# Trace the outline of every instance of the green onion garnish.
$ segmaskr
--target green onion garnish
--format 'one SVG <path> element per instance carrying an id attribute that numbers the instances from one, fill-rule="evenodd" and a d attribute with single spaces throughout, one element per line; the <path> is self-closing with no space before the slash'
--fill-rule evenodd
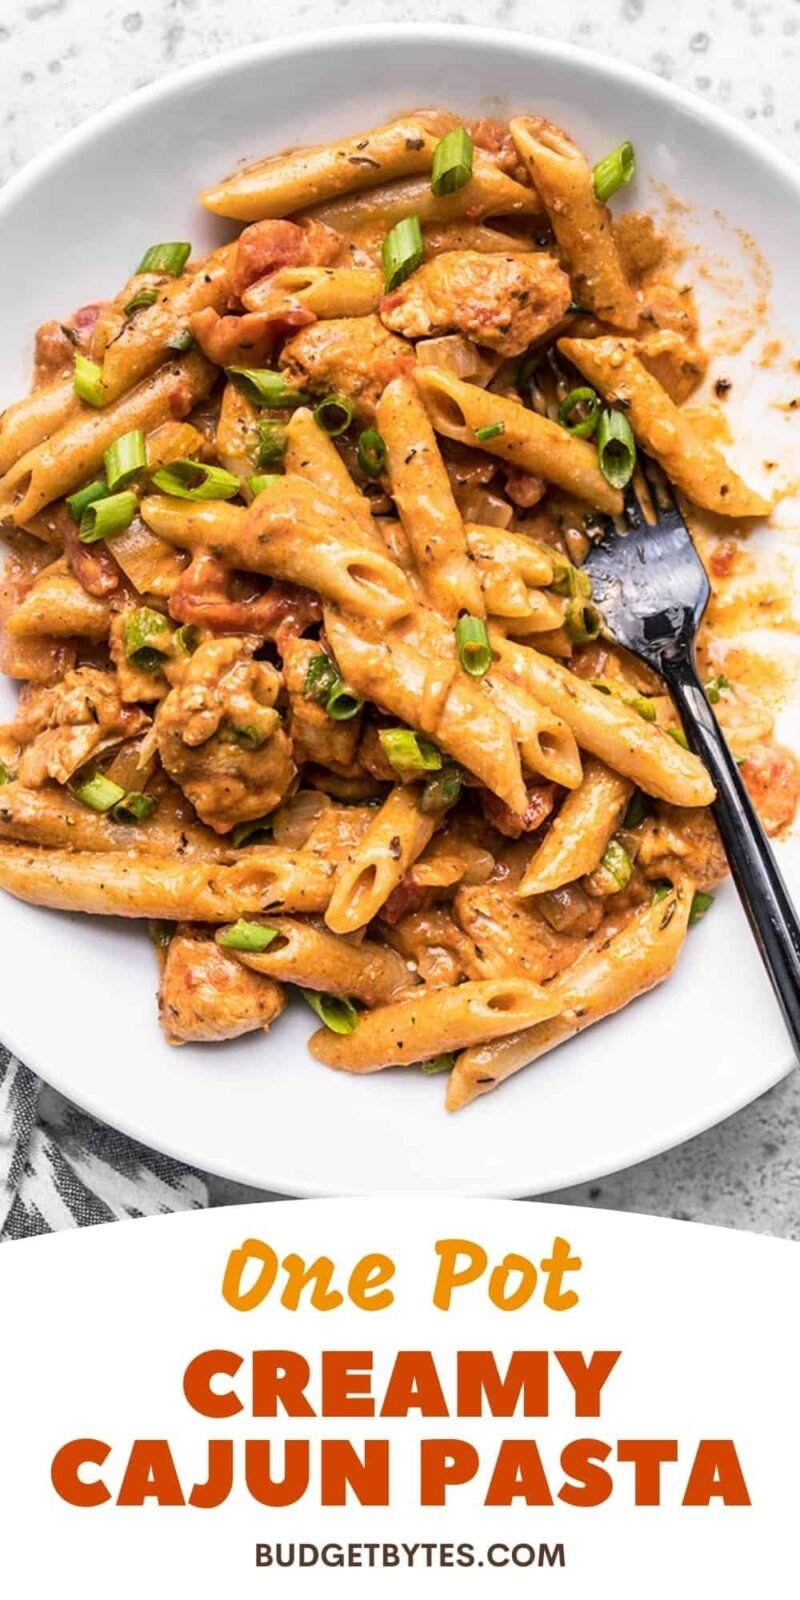
<path id="1" fill-rule="evenodd" d="M 142 289 L 136 293 L 134 297 L 124 306 L 124 314 L 129 319 L 137 310 L 146 308 L 156 303 L 159 297 L 157 291 L 152 289 Z"/>
<path id="2" fill-rule="evenodd" d="M 303 391 L 289 388 L 282 373 L 271 369 L 232 367 L 227 369 L 227 375 L 236 382 L 253 404 L 280 407 L 294 407 L 304 404 L 308 397 Z"/>
<path id="3" fill-rule="evenodd" d="M 239 480 L 231 473 L 221 468 L 189 459 L 180 459 L 154 472 L 152 478 L 153 484 L 168 495 L 192 501 L 229 500 L 239 493 Z"/>
<path id="4" fill-rule="evenodd" d="M 336 665 L 330 656 L 323 651 L 311 658 L 307 669 L 302 692 L 304 698 L 311 699 L 324 704 L 332 692 L 342 681 Z"/>
<path id="5" fill-rule="evenodd" d="M 100 366 L 77 352 L 74 359 L 74 388 L 78 398 L 95 408 L 102 408 L 105 403 L 105 395 L 102 371 Z"/>
<path id="6" fill-rule="evenodd" d="M 655 722 L 657 714 L 656 708 L 648 697 L 640 694 L 635 694 L 626 700 L 626 703 L 640 715 L 646 722 Z"/>
<path id="7" fill-rule="evenodd" d="M 109 491 L 105 483 L 100 480 L 94 480 L 66 499 L 66 505 L 71 516 L 75 522 L 80 523 L 84 512 L 88 506 L 98 500 L 108 497 Z"/>
<path id="8" fill-rule="evenodd" d="M 142 430 L 135 430 L 120 436 L 104 452 L 104 461 L 109 491 L 113 492 L 126 487 L 146 465 L 145 437 Z"/>
<path id="9" fill-rule="evenodd" d="M 464 613 L 459 619 L 455 628 L 455 635 L 460 663 L 464 671 L 475 677 L 482 677 L 489 671 L 493 658 L 486 623 L 481 619 Z"/>
<path id="10" fill-rule="evenodd" d="M 689 926 L 695 925 L 706 913 L 714 901 L 714 896 L 705 892 L 697 891 L 693 896 L 688 921 Z"/>
<path id="11" fill-rule="evenodd" d="M 280 478 L 280 474 L 258 474 L 246 478 L 246 486 L 253 497 L 256 498 Z"/>
<path id="12" fill-rule="evenodd" d="M 390 292 L 411 275 L 423 261 L 424 247 L 419 217 L 415 214 L 398 222 L 385 237 L 382 247 L 382 256 L 386 291 Z"/>
<path id="13" fill-rule="evenodd" d="M 654 903 L 660 903 L 673 892 L 673 885 L 669 882 L 661 882 L 654 887 L 652 899 Z"/>
<path id="14" fill-rule="evenodd" d="M 420 1063 L 421 1071 L 426 1074 L 431 1075 L 444 1072 L 449 1072 L 453 1067 L 455 1063 L 455 1055 L 452 1053 L 444 1052 L 429 1060 Z"/>
<path id="15" fill-rule="evenodd" d="M 148 923 L 148 932 L 152 942 L 157 950 L 167 950 L 174 933 L 175 925 L 168 921 L 151 919 Z"/>
<path id="16" fill-rule="evenodd" d="M 633 863 L 628 853 L 617 839 L 612 839 L 608 845 L 601 859 L 601 866 L 609 873 L 619 890 L 624 890 L 630 881 L 633 870 Z"/>
<path id="17" fill-rule="evenodd" d="M 630 182 L 635 173 L 635 153 L 631 141 L 624 141 L 613 151 L 598 162 L 593 169 L 594 192 L 599 202 L 604 203 L 620 189 Z"/>
<path id="18" fill-rule="evenodd" d="M 258 419 L 257 428 L 259 440 L 259 447 L 257 464 L 260 468 L 273 465 L 283 460 L 287 449 L 287 437 L 285 428 L 282 424 L 265 419 Z"/>
<path id="19" fill-rule="evenodd" d="M 0 786 L 4 785 L 12 781 L 11 774 L 9 769 L 4 762 L 0 761 Z"/>
<path id="20" fill-rule="evenodd" d="M 172 643 L 175 650 L 178 654 L 188 657 L 194 654 L 200 643 L 200 628 L 190 624 L 184 624 L 177 629 L 173 635 Z"/>
<path id="21" fill-rule="evenodd" d="M 436 146 L 433 157 L 431 180 L 431 189 L 436 198 L 454 193 L 468 183 L 472 177 L 474 148 L 472 137 L 465 128 L 459 127 L 449 131 Z"/>
<path id="22" fill-rule="evenodd" d="M 592 437 L 597 429 L 600 417 L 601 405 L 599 397 L 593 389 L 587 386 L 582 386 L 571 390 L 559 405 L 557 413 L 558 422 L 577 437 L 586 438 Z M 573 413 L 579 409 L 579 415 L 576 421 L 571 420 Z"/>
<path id="23" fill-rule="evenodd" d="M 601 411 L 597 429 L 597 446 L 599 466 L 607 482 L 616 489 L 624 489 L 633 475 L 636 461 L 636 447 L 633 433 L 627 418 L 623 412 L 615 409 Z"/>
<path id="24" fill-rule="evenodd" d="M 381 435 L 375 429 L 365 429 L 360 435 L 358 442 L 357 457 L 359 466 L 364 474 L 371 479 L 375 479 L 379 477 L 385 465 L 387 457 L 387 446 Z"/>
<path id="25" fill-rule="evenodd" d="M 299 991 L 327 1028 L 333 1032 L 342 1035 L 352 1035 L 358 1026 L 358 1013 L 349 999 L 342 997 L 319 993 L 311 989 L 303 988 Z"/>
<path id="26" fill-rule="evenodd" d="M 148 673 L 154 673 L 162 668 L 165 659 L 172 654 L 173 642 L 172 629 L 167 619 L 160 613 L 148 607 L 140 607 L 125 618 L 123 629 L 123 640 L 126 657 L 138 668 Z"/>
<path id="27" fill-rule="evenodd" d="M 338 437 L 346 432 L 352 423 L 354 412 L 353 407 L 347 399 L 335 393 L 331 393 L 321 400 L 314 411 L 314 417 L 321 428 L 332 438 Z"/>
<path id="28" fill-rule="evenodd" d="M 169 336 L 165 342 L 165 348 L 180 353 L 182 353 L 192 348 L 195 342 L 193 332 L 188 328 L 184 328 Z"/>
<path id="29" fill-rule="evenodd" d="M 254 820 L 238 824 L 232 831 L 230 837 L 233 848 L 238 849 L 251 842 L 260 834 L 271 836 L 272 832 L 272 820 L 266 816 Z"/>
<path id="30" fill-rule="evenodd" d="M 99 814 L 106 813 L 119 804 L 125 797 L 125 790 L 101 774 L 96 775 L 76 789 L 76 796 L 84 804 Z"/>
<path id="31" fill-rule="evenodd" d="M 230 731 L 234 741 L 250 750 L 258 750 L 270 736 L 270 731 L 264 731 L 255 725 L 251 724 L 240 727 L 232 727 Z"/>
<path id="32" fill-rule="evenodd" d="M 426 814 L 441 814 L 456 804 L 460 796 L 462 787 L 462 778 L 459 769 L 453 765 L 443 769 L 427 780 L 424 787 L 420 803 L 420 810 Z"/>
<path id="33" fill-rule="evenodd" d="M 718 704 L 722 692 L 731 689 L 731 683 L 724 674 L 720 674 L 707 682 L 704 686 L 707 698 L 711 704 Z"/>
<path id="34" fill-rule="evenodd" d="M 633 830 L 646 818 L 648 810 L 647 800 L 639 789 L 634 791 L 623 819 L 622 828 Z"/>
<path id="35" fill-rule="evenodd" d="M 124 531 L 130 524 L 137 510 L 137 496 L 129 490 L 92 502 L 85 510 L 81 519 L 79 535 L 81 542 L 88 544 L 111 538 L 115 535 Z"/>
<path id="36" fill-rule="evenodd" d="M 363 700 L 353 694 L 340 679 L 332 689 L 326 701 L 325 708 L 328 715 L 333 720 L 341 721 L 350 720 L 358 714 L 363 706 Z"/>
<path id="37" fill-rule="evenodd" d="M 119 823 L 140 822 L 146 820 L 154 810 L 156 803 L 155 798 L 139 791 L 128 791 L 118 804 L 113 807 L 113 819 Z"/>
<path id="38" fill-rule="evenodd" d="M 505 422 L 497 422 L 475 430 L 475 438 L 479 443 L 484 443 L 505 433 Z"/>
<path id="39" fill-rule="evenodd" d="M 573 599 L 579 598 L 590 599 L 592 595 L 592 585 L 590 576 L 581 570 L 556 551 L 552 551 L 552 557 L 557 564 L 551 586 L 555 594 Z M 601 688 L 603 693 L 611 693 L 610 687 L 595 682 L 595 687 Z"/>
<path id="40" fill-rule="evenodd" d="M 410 729 L 402 728 L 379 729 L 379 740 L 384 753 L 391 766 L 402 776 L 417 776 L 425 772 L 440 770 L 443 764 L 442 754 L 433 743 Z"/>
<path id="41" fill-rule="evenodd" d="M 564 627 L 568 637 L 573 644 L 583 644 L 594 641 L 600 634 L 602 618 L 597 608 L 581 596 L 577 596 L 568 602 L 564 617 Z"/>
<path id="42" fill-rule="evenodd" d="M 215 941 L 224 949 L 250 953 L 261 953 L 279 936 L 278 929 L 241 919 L 234 924 L 218 932 Z"/>
<path id="43" fill-rule="evenodd" d="M 689 750 L 689 744 L 685 733 L 680 727 L 669 727 L 666 731 L 669 736 L 679 745 L 684 749 Z"/>
<path id="44" fill-rule="evenodd" d="M 137 273 L 153 272 L 166 274 L 176 277 L 181 274 L 191 254 L 191 244 L 186 242 L 165 242 L 149 247 L 145 253 L 137 269 Z"/>

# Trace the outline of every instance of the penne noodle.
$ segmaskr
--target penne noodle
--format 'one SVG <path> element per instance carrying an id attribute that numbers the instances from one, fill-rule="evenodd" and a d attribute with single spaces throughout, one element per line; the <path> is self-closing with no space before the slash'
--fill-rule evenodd
<path id="1" fill-rule="evenodd" d="M 171 354 L 168 340 L 187 331 L 193 314 L 208 307 L 221 311 L 227 304 L 231 294 L 230 272 L 236 249 L 235 243 L 226 245 L 215 251 L 190 274 L 186 273 L 159 284 L 157 302 L 139 310 L 127 320 L 120 333 L 105 349 L 102 364 L 103 382 L 107 405 L 145 378 Z"/>
<path id="2" fill-rule="evenodd" d="M 511 570 L 520 577 L 526 587 L 537 588 L 546 587 L 552 583 L 555 575 L 553 556 L 546 546 L 536 543 L 527 536 L 489 525 L 466 523 L 467 547 L 471 556 L 482 569 L 490 570 L 494 567 L 503 570 Z"/>
<path id="3" fill-rule="evenodd" d="M 560 1002 L 543 987 L 524 980 L 505 978 L 467 982 L 448 989 L 421 989 L 415 996 L 361 1015 L 356 1031 L 347 1037 L 337 1036 L 325 1028 L 315 1032 L 308 1045 L 317 1060 L 335 1069 L 356 1073 L 374 1072 L 393 1065 L 409 1065 L 508 1034 L 556 1015 Z"/>
<path id="4" fill-rule="evenodd" d="M 81 407 L 71 380 L 60 380 L 35 389 L 32 393 L 7 408 L 0 418 L 0 475 L 5 474 L 21 456 L 25 455 L 63 426 Z"/>
<path id="5" fill-rule="evenodd" d="M 749 488 L 727 463 L 721 453 L 674 402 L 641 362 L 636 341 L 608 336 L 600 339 L 560 339 L 559 348 L 600 391 L 607 403 L 623 405 L 638 443 L 658 461 L 671 480 L 697 505 L 726 516 L 737 517 L 767 515 L 774 502 Z"/>
<path id="6" fill-rule="evenodd" d="M 269 924 L 280 937 L 260 954 L 237 953 L 237 959 L 253 971 L 307 988 L 357 1000 L 370 1007 L 387 1004 L 414 984 L 414 977 L 407 964 L 398 953 L 372 940 L 352 943 L 313 923 L 286 918 L 272 918 Z"/>
<path id="7" fill-rule="evenodd" d="M 8 634 L 18 638 L 48 635 L 54 638 L 82 637 L 97 642 L 108 637 L 111 615 L 108 603 L 89 594 L 61 558 L 40 573 L 26 594 L 9 616 L 5 624 Z"/>
<path id="8" fill-rule="evenodd" d="M 238 385 L 231 381 L 225 384 L 215 435 L 215 449 L 223 467 L 242 481 L 257 471 L 260 443 L 258 429 L 258 411 Z"/>
<path id="9" fill-rule="evenodd" d="M 28 789 L 15 782 L 0 786 L 0 837 L 24 843 L 80 852 L 117 852 L 134 851 L 180 858 L 191 857 L 212 860 L 230 856 L 230 843 L 198 825 L 175 822 L 161 823 L 157 810 L 146 823 L 116 823 L 111 816 L 96 813 L 76 799 L 67 788 L 59 786 Z"/>
<path id="10" fill-rule="evenodd" d="M 446 113 L 422 110 L 362 134 L 332 144 L 296 150 L 258 162 L 203 191 L 199 201 L 213 213 L 244 222 L 287 216 L 327 199 L 415 173 L 429 173 L 437 142 L 456 120 Z"/>
<path id="11" fill-rule="evenodd" d="M 614 696 L 605 695 L 555 661 L 532 648 L 505 639 L 493 628 L 489 634 L 499 659 L 499 671 L 551 709 L 571 727 L 579 746 L 640 786 L 646 793 L 680 806 L 690 807 L 710 805 L 715 795 L 713 784 L 699 758 Z"/>
<path id="12" fill-rule="evenodd" d="M 325 919 L 334 933 L 343 934 L 355 932 L 373 919 L 432 838 L 438 819 L 420 810 L 421 788 L 415 784 L 399 784 L 393 788 L 364 835 L 338 868 Z"/>
<path id="13" fill-rule="evenodd" d="M 319 319 L 363 316 L 377 311 L 384 292 L 384 276 L 380 270 L 368 268 L 330 267 L 284 267 L 259 280 L 243 293 L 242 300 L 247 310 L 273 315 L 278 319 L 299 307 Z"/>
<path id="14" fill-rule="evenodd" d="M 524 407 L 521 402 L 494 395 L 461 380 L 446 370 L 423 366 L 416 370 L 415 379 L 435 430 L 446 437 L 497 456 L 576 495 L 596 509 L 618 515 L 622 510 L 622 494 L 609 486 L 600 470 L 594 445 L 537 413 Z M 502 423 L 504 431 L 486 440 L 476 440 L 476 431 Z"/>
<path id="15" fill-rule="evenodd" d="M 473 174 L 469 182 L 452 194 L 438 197 L 434 195 L 428 177 L 413 178 L 342 197 L 315 206 L 309 215 L 340 233 L 348 234 L 368 224 L 385 232 L 407 215 L 418 215 L 422 226 L 447 226 L 466 220 L 473 223 L 487 216 L 541 216 L 543 207 L 536 192 L 507 175 L 487 154 L 475 149 L 473 161 Z"/>
<path id="16" fill-rule="evenodd" d="M 368 499 L 359 491 L 333 441 L 318 424 L 312 411 L 306 407 L 301 407 L 293 412 L 286 429 L 287 448 L 285 459 L 285 473 L 307 478 L 326 494 L 339 502 L 362 523 L 375 547 L 381 549 L 383 544 L 375 528 Z"/>
<path id="17" fill-rule="evenodd" d="M 177 408 L 185 415 L 209 393 L 215 377 L 214 368 L 194 351 L 182 359 L 168 362 L 136 388 L 100 411 L 85 407 L 46 441 L 21 457 L 0 481 L 0 518 L 10 516 L 17 525 L 23 524 L 53 501 L 70 493 L 102 468 L 104 451 L 120 436 L 137 428 L 147 432 L 174 416 Z"/>
<path id="18" fill-rule="evenodd" d="M 446 1106 L 449 1111 L 459 1111 L 473 1100 L 492 1091 L 513 1074 L 595 1022 L 611 1014 L 665 980 L 673 970 L 685 940 L 693 894 L 691 883 L 683 883 L 665 898 L 638 908 L 622 931 L 609 940 L 602 937 L 586 954 L 544 988 L 557 1009 L 550 1019 L 494 1042 L 480 1043 L 460 1055 L 447 1081 Z"/>
<path id="19" fill-rule="evenodd" d="M 183 550 L 224 547 L 234 542 L 241 532 L 247 509 L 241 505 L 219 500 L 199 502 L 191 502 L 165 495 L 149 495 L 140 503 L 140 517 L 170 550 L 175 559 L 174 545 Z"/>
<path id="20" fill-rule="evenodd" d="M 435 436 L 413 379 L 399 376 L 386 386 L 377 407 L 377 426 L 387 446 L 387 463 L 392 495 L 410 545 L 422 583 L 430 601 L 445 619 L 455 622 L 462 609 L 478 616 L 485 615 L 479 580 L 469 557 L 464 528 Z"/>
<path id="21" fill-rule="evenodd" d="M 543 118 L 512 118 L 509 128 L 516 147 L 543 202 L 573 284 L 575 299 L 601 319 L 624 329 L 635 329 L 640 315 L 640 305 L 628 281 L 613 233 L 610 211 L 595 198 L 592 171 L 584 155 L 564 132 Z"/>
<path id="22" fill-rule="evenodd" d="M 595 870 L 611 838 L 622 820 L 633 791 L 632 782 L 616 773 L 594 757 L 584 762 L 582 783 L 565 800 L 541 844 L 527 865 L 518 889 L 520 897 L 551 892 Z"/>

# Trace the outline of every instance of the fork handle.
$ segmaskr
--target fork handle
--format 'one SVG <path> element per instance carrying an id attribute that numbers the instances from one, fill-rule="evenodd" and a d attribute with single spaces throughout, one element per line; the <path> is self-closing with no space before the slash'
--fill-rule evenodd
<path id="1" fill-rule="evenodd" d="M 712 809 L 742 904 L 783 1013 L 796 1055 L 800 1059 L 800 924 L 768 840 L 701 683 L 692 660 L 661 662 L 661 670 L 678 706 L 690 745 L 708 768 L 718 792 Z"/>

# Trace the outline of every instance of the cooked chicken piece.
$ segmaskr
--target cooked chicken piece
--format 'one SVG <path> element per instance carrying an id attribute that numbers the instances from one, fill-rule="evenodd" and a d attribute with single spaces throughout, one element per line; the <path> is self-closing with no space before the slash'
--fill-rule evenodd
<path id="1" fill-rule="evenodd" d="M 404 956 L 423 982 L 430 987 L 449 987 L 465 978 L 476 980 L 483 976 L 473 945 L 454 920 L 448 908 L 442 907 L 421 911 L 412 911 L 404 915 L 393 925 L 381 924 L 382 937 Z"/>
<path id="2" fill-rule="evenodd" d="M 175 1045 L 191 1042 L 214 1042 L 235 1038 L 258 1029 L 266 1031 L 285 1006 L 284 994 L 276 982 L 245 967 L 219 947 L 213 939 L 180 931 L 170 941 L 160 985 L 159 1008 L 161 1025 L 168 1042 Z"/>
<path id="3" fill-rule="evenodd" d="M 159 707 L 155 725 L 159 751 L 164 767 L 193 804 L 202 820 L 219 833 L 228 833 L 237 823 L 255 819 L 273 811 L 284 797 L 296 775 L 289 742 L 275 705 L 281 686 L 280 676 L 271 665 L 251 659 L 260 642 L 253 638 L 228 637 L 204 642 L 184 666 L 180 680 Z"/>
<path id="4" fill-rule="evenodd" d="M 61 682 L 52 686 L 23 691 L 17 716 L 10 729 L 24 749 L 16 775 L 25 787 L 39 788 L 50 779 L 64 784 L 93 757 L 123 740 L 141 734 L 149 725 L 149 717 L 139 708 L 122 704 L 116 675 L 91 667 L 82 667 L 67 673 Z"/>
<path id="5" fill-rule="evenodd" d="M 680 809 L 659 802 L 656 816 L 645 823 L 641 845 L 637 855 L 637 864 L 649 880 L 674 879 L 676 874 L 690 878 L 698 889 L 705 891 L 712 889 L 728 872 L 727 860 L 710 811 L 706 808 Z"/>
<path id="6" fill-rule="evenodd" d="M 751 746 L 741 769 L 742 776 L 768 834 L 773 837 L 788 828 L 794 819 L 800 799 L 800 764 L 792 751 L 771 743 L 756 743 Z"/>
<path id="7" fill-rule="evenodd" d="M 293 336 L 284 347 L 279 363 L 291 385 L 323 393 L 334 392 L 344 395 L 353 402 L 358 420 L 365 424 L 374 424 L 377 400 L 392 379 L 411 370 L 414 363 L 414 352 L 410 345 L 387 330 L 376 314 L 361 317 L 318 321 Z"/>
<path id="8" fill-rule="evenodd" d="M 510 974 L 539 983 L 546 981 L 574 962 L 585 949 L 585 939 L 571 934 L 557 932 L 530 902 L 523 902 L 517 896 L 513 876 L 494 879 L 484 885 L 459 887 L 454 898 L 454 911 L 458 924 L 473 942 L 481 979 Z"/>
<path id="9" fill-rule="evenodd" d="M 643 320 L 651 324 L 653 331 L 646 333 L 640 341 L 640 356 L 645 367 L 662 385 L 676 404 L 680 405 L 691 395 L 703 378 L 708 366 L 708 357 L 698 342 L 698 320 L 691 293 L 682 293 L 669 284 L 655 284 L 647 292 L 647 306 Z"/>
<path id="10" fill-rule="evenodd" d="M 290 700 L 290 731 L 295 761 L 299 767 L 308 760 L 346 776 L 350 775 L 354 763 L 360 728 L 360 715 L 344 720 L 335 720 L 328 715 L 324 704 L 305 694 L 306 677 L 311 662 L 322 653 L 320 645 L 312 640 L 294 639 L 285 641 L 282 658 L 284 681 Z"/>
<path id="11" fill-rule="evenodd" d="M 645 274 L 654 270 L 665 257 L 665 237 L 658 230 L 652 217 L 645 212 L 630 212 L 621 215 L 613 222 L 613 234 L 627 277 L 634 283 L 639 282 Z"/>
<path id="12" fill-rule="evenodd" d="M 543 252 L 512 255 L 455 250 L 426 263 L 381 302 L 380 314 L 385 326 L 411 339 L 460 331 L 481 346 L 490 346 L 508 357 L 519 354 L 561 320 L 572 298 L 569 277 L 550 256 Z"/>

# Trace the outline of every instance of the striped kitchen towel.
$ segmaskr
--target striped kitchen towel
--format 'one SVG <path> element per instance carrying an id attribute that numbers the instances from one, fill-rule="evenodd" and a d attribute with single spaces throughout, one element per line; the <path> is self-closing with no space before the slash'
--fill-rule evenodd
<path id="1" fill-rule="evenodd" d="M 0 1046 L 0 1241 L 111 1221 L 203 1208 L 208 1204 L 208 1187 L 203 1175 L 139 1144 L 88 1116 L 43 1084 L 32 1072 Z"/>

